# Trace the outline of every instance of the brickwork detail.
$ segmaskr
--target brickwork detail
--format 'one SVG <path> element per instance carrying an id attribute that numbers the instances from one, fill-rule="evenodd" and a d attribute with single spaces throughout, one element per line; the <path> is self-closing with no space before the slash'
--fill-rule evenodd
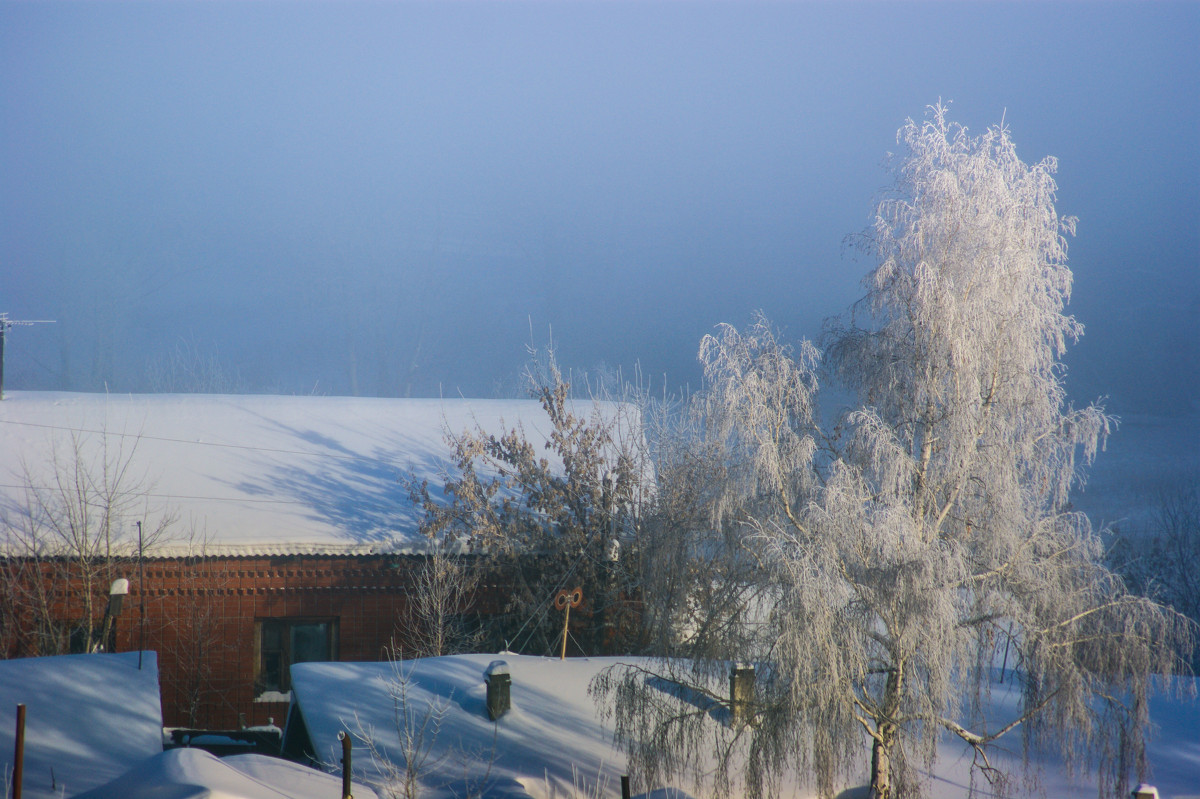
<path id="1" fill-rule="evenodd" d="M 258 666 L 255 636 L 255 621 L 267 618 L 308 617 L 337 619 L 337 659 L 348 661 L 370 661 L 384 659 L 390 645 L 405 647 L 407 596 L 421 558 L 400 556 L 333 556 L 299 555 L 290 557 L 198 558 L 149 559 L 145 562 L 140 585 L 136 574 L 129 574 L 130 592 L 114 625 L 117 651 L 155 650 L 158 654 L 165 725 L 215 729 L 236 727 L 242 718 L 248 724 L 283 723 L 288 708 L 284 703 L 256 702 L 254 683 Z M 77 622 L 70 587 L 54 586 L 55 614 L 66 623 Z M 4 654 L 9 657 L 41 654 L 15 636 Z"/>

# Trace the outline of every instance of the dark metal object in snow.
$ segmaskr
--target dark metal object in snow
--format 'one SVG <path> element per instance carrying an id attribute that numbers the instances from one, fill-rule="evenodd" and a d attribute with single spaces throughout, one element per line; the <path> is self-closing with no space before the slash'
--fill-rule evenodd
<path id="1" fill-rule="evenodd" d="M 744 724 L 751 719 L 756 676 L 754 665 L 737 665 L 731 670 L 730 679 L 730 713 L 731 725 L 736 727 Z"/>
<path id="2" fill-rule="evenodd" d="M 502 660 L 496 660 L 489 664 L 484 673 L 487 689 L 487 697 L 486 701 L 489 718 L 494 722 L 511 708 L 511 676 L 506 662 Z"/>
<path id="3" fill-rule="evenodd" d="M 282 731 L 277 728 L 260 728 L 247 729 L 208 730 L 191 728 L 174 728 L 170 730 L 170 742 L 165 744 L 165 749 L 184 748 L 193 748 L 205 750 L 219 757 L 233 754 L 256 753 L 277 756 L 281 751 Z"/>

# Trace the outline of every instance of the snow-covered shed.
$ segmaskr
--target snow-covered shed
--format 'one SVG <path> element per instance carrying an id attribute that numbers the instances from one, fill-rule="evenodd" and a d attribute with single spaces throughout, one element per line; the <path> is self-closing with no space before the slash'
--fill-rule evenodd
<path id="1" fill-rule="evenodd" d="M 89 534 L 122 559 L 102 580 L 129 579 L 123 612 L 111 621 L 108 648 L 158 650 L 161 663 L 164 719 L 168 725 L 213 728 L 282 721 L 287 709 L 292 661 L 380 660 L 390 642 L 400 638 L 408 588 L 428 545 L 417 529 L 421 512 L 409 499 L 408 480 L 427 480 L 432 491 L 443 485 L 451 454 L 444 435 L 478 429 L 494 432 L 520 425 L 531 442 L 544 441 L 551 425 L 538 402 L 512 400 L 404 399 L 239 395 L 112 395 L 12 391 L 0 403 L 0 525 L 5 563 L 29 557 L 37 504 L 73 503 L 86 491 L 116 492 L 121 510 L 111 530 L 94 526 Z M 52 629 L 22 628 L 20 619 L 0 620 L 0 655 L 44 654 L 48 636 L 64 637 L 82 611 L 62 585 L 54 587 Z M 40 546 L 51 543 L 42 518 Z M 94 619 L 105 610 L 102 605 L 89 609 Z"/>
<path id="2" fill-rule="evenodd" d="M 160 709 L 157 660 L 152 651 L 139 658 L 138 653 L 66 655 L 0 661 L 0 773 L 11 780 L 14 768 L 17 705 L 25 704 L 22 795 L 34 799 L 55 799 L 80 793 L 110 781 L 162 750 L 162 718 Z"/>
<path id="3" fill-rule="evenodd" d="M 286 745 L 324 764 L 336 763 L 341 750 L 338 732 L 349 732 L 355 745 L 354 778 L 401 793 L 406 753 L 413 758 L 419 795 L 442 796 L 482 795 L 496 797 L 619 796 L 621 774 L 627 774 L 624 752 L 614 745 L 613 728 L 599 717 L 587 686 L 600 671 L 623 661 L 616 658 L 544 658 L 506 653 L 458 655 L 398 662 L 306 663 L 295 668 L 294 700 L 285 735 Z M 502 661 L 510 677 L 511 708 L 493 722 L 487 710 L 485 672 L 497 661 Z M 363 743 L 370 738 L 374 757 Z"/>

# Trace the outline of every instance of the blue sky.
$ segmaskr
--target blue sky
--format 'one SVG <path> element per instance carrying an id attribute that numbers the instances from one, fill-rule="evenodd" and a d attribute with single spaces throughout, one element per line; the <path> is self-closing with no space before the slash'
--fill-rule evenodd
<path id="1" fill-rule="evenodd" d="M 697 383 L 697 340 L 719 322 L 743 323 L 759 307 L 792 335 L 816 335 L 822 320 L 854 302 L 868 264 L 842 255 L 842 240 L 865 227 L 898 126 L 940 98 L 952 101 L 952 118 L 977 131 L 1004 118 L 1025 161 L 1059 157 L 1059 211 L 1081 219 L 1070 253 L 1077 284 L 1071 309 L 1089 331 L 1069 357 L 1071 393 L 1085 400 L 1104 393 L 1115 412 L 1195 412 L 1200 340 L 1200 3 L 637 3 L 21 2 L 0 4 L 0 309 L 19 319 L 58 319 L 57 325 L 13 331 L 5 373 L 7 387 L 140 390 L 168 352 L 181 347 L 216 358 L 250 390 L 412 395 L 510 393 L 531 336 L 543 344 L 551 328 L 564 363 L 582 368 L 640 365 L 671 384 Z"/>

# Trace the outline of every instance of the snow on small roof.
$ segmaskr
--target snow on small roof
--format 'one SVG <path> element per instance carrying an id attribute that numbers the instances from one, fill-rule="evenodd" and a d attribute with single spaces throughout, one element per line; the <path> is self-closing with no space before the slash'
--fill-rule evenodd
<path id="1" fill-rule="evenodd" d="M 295 799 L 326 799 L 340 795 L 342 781 L 340 776 L 335 777 L 308 767 L 275 757 L 257 754 L 226 755 L 220 761 L 262 782 L 277 788 Z M 370 787 L 358 782 L 352 782 L 352 795 L 357 799 L 378 799 L 376 794 Z"/>
<path id="2" fill-rule="evenodd" d="M 432 707 L 439 723 L 427 725 L 421 748 L 427 752 L 421 783 L 430 796 L 448 796 L 483 789 L 483 795 L 496 796 L 619 795 L 626 755 L 613 747 L 612 730 L 598 720 L 595 704 L 587 691 L 590 680 L 605 667 L 622 661 L 616 657 L 560 660 L 509 654 L 472 654 L 399 662 L 294 664 L 291 671 L 295 707 L 299 708 L 318 759 L 332 765 L 341 757 L 337 733 L 347 729 L 354 737 L 354 775 L 369 783 L 380 780 L 381 770 L 363 748 L 358 732 L 372 730 L 378 745 L 395 763 L 403 764 L 403 748 L 396 728 L 392 690 L 399 673 L 407 680 L 405 706 L 412 715 L 414 729 L 424 726 L 426 710 Z M 484 672 L 496 659 L 506 661 L 511 678 L 511 709 L 494 724 L 487 716 Z M 607 790 L 593 790 L 598 779 Z"/>
<path id="3" fill-rule="evenodd" d="M 0 773 L 11 775 L 14 760 L 17 704 L 26 704 L 23 795 L 32 799 L 52 799 L 74 795 L 110 781 L 162 750 L 162 723 L 156 654 L 144 651 L 140 671 L 138 653 L 74 655 L 6 660 L 0 661 Z"/>
<path id="4" fill-rule="evenodd" d="M 544 443 L 551 426 L 539 402 L 514 400 L 408 399 L 243 395 L 115 395 L 13 391 L 0 404 L 0 509 L 17 514 L 25 506 L 24 467 L 45 486 L 53 479 L 52 457 L 70 461 L 75 439 L 92 462 L 128 460 L 130 485 L 140 484 L 143 526 L 150 530 L 165 513 L 176 515 L 169 539 L 154 550 L 159 555 L 192 554 L 196 537 L 206 539 L 204 553 L 212 555 L 353 554 L 420 551 L 426 543 L 416 530 L 421 514 L 408 498 L 407 479 L 428 480 L 432 492 L 440 493 L 451 454 L 443 433 L 482 429 L 492 434 L 521 425 L 536 447 Z M 128 518 L 125 538 L 137 536 Z M 603 413 L 615 412 L 616 405 L 601 405 Z"/>
<path id="5" fill-rule="evenodd" d="M 187 748 L 168 750 L 146 760 L 115 780 L 81 795 L 76 799 L 210 799 L 330 799 L 341 796 L 341 779 L 294 763 L 266 756 L 250 754 L 219 758 L 203 750 Z M 357 799 L 377 799 L 375 792 L 361 783 L 352 783 L 352 795 Z"/>

